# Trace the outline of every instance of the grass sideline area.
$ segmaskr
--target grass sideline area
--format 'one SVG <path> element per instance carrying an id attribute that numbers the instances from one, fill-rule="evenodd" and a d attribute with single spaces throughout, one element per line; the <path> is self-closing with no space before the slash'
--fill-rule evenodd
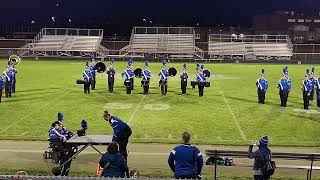
<path id="1" fill-rule="evenodd" d="M 47 147 L 48 143 L 43 141 L 8 141 L 2 140 L 0 143 L 0 174 L 14 174 L 18 171 L 25 170 L 28 174 L 37 175 L 50 175 L 53 164 L 51 160 L 45 160 L 42 158 L 42 154 Z M 176 144 L 157 144 L 145 143 L 141 144 L 133 143 L 129 143 L 128 147 L 129 153 L 128 163 L 130 168 L 139 170 L 141 176 L 146 177 L 168 178 L 173 176 L 167 163 L 168 154 Z M 101 156 L 91 148 L 88 148 L 78 156 L 72 163 L 70 174 L 73 176 L 95 176 L 95 168 Z M 234 167 L 218 166 L 217 171 L 217 176 L 220 179 L 252 179 L 252 169 L 249 167 Z M 277 169 L 275 174 L 271 179 L 305 179 L 306 170 L 288 169 Z M 320 148 L 300 147 L 271 147 L 273 152 L 289 152 L 312 153 L 320 153 Z M 197 147 L 203 152 L 208 149 L 231 150 L 238 149 L 236 150 L 246 151 L 249 146 L 228 146 L 206 145 L 198 145 Z M 306 166 L 310 165 L 310 161 L 289 161 L 276 159 L 277 165 L 297 165 Z M 203 170 L 203 179 L 213 179 L 213 167 L 211 166 L 204 165 Z M 241 163 L 252 164 L 253 161 L 246 158 L 234 158 L 234 162 L 237 164 Z M 320 171 L 313 171 L 313 179 L 320 179 Z M 98 148 L 101 152 L 106 152 L 106 147 L 100 145 Z M 313 166 L 319 166 L 319 162 L 315 162 Z"/>
<path id="2" fill-rule="evenodd" d="M 89 126 L 88 134 L 112 134 L 112 128 L 102 120 L 102 111 L 107 108 L 111 113 L 129 123 L 133 130 L 131 142 L 148 143 L 179 143 L 182 131 L 189 131 L 193 136 L 193 143 L 201 144 L 246 145 L 263 135 L 267 135 L 271 138 L 270 143 L 274 146 L 320 146 L 320 140 L 320 113 L 315 106 L 315 101 L 311 103 L 311 110 L 307 111 L 302 110 L 303 105 L 301 87 L 306 68 L 311 68 L 313 65 L 288 65 L 293 87 L 289 97 L 287 108 L 279 108 L 280 103 L 277 86 L 278 81 L 282 74 L 282 68 L 286 65 L 248 64 L 205 64 L 205 69 L 209 69 L 213 74 L 210 88 L 205 88 L 205 97 L 199 98 L 197 90 L 191 90 L 189 81 L 186 96 L 181 96 L 179 75 L 170 79 L 168 85 L 168 96 L 161 96 L 157 75 L 162 67 L 162 63 L 149 63 L 153 76 L 150 90 L 151 94 L 147 96 L 142 95 L 143 90 L 140 86 L 140 79 L 135 79 L 135 88 L 132 95 L 126 95 L 122 79 L 120 75 L 126 67 L 126 62 L 115 62 L 116 76 L 114 93 L 108 93 L 106 88 L 106 74 L 97 74 L 97 90 L 92 91 L 90 95 L 83 94 L 83 86 L 76 85 L 75 81 L 82 78 L 85 62 L 73 60 L 65 61 L 28 61 L 24 60 L 18 67 L 17 84 L 17 93 L 10 99 L 3 97 L 3 101 L 0 105 L 0 117 L 2 125 L 0 139 L 23 140 L 46 140 L 49 127 L 59 111 L 63 112 L 65 118 L 64 125 L 73 131 L 79 128 L 81 119 L 87 119 Z M 261 68 L 266 69 L 266 78 L 269 83 L 269 89 L 266 96 L 266 105 L 258 105 L 255 85 L 256 79 L 260 77 Z M 195 79 L 195 73 L 196 63 L 188 63 L 187 68 L 191 80 Z M 182 68 L 182 63 L 169 63 L 168 66 L 175 66 L 180 73 Z M 143 62 L 134 62 L 134 68 L 143 66 Z M 320 71 L 319 65 L 314 65 L 317 76 Z M 0 67 L 5 67 L 7 61 L 1 60 Z"/>

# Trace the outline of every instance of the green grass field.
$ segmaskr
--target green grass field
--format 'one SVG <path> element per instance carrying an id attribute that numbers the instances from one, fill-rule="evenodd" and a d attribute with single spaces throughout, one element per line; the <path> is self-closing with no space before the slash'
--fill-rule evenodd
<path id="1" fill-rule="evenodd" d="M 81 119 L 87 119 L 89 126 L 88 134 L 112 134 L 112 128 L 102 120 L 102 111 L 107 108 L 111 113 L 129 123 L 133 130 L 132 142 L 179 143 L 182 131 L 189 131 L 193 136 L 193 142 L 199 144 L 245 145 L 257 139 L 263 135 L 267 135 L 271 138 L 270 145 L 289 146 L 320 146 L 320 113 L 315 106 L 316 102 L 311 102 L 311 111 L 302 111 L 303 104 L 300 86 L 306 69 L 313 67 L 309 65 L 289 65 L 289 71 L 293 84 L 293 89 L 289 96 L 288 108 L 280 108 L 277 83 L 282 74 L 282 68 L 286 65 L 246 64 L 206 64 L 205 68 L 210 70 L 214 74 L 211 78 L 211 87 L 205 89 L 205 96 L 199 99 L 197 90 L 192 90 L 189 85 L 186 96 L 180 96 L 180 82 L 178 77 L 170 78 L 168 85 L 168 96 L 161 96 L 156 76 L 161 68 L 161 63 L 150 63 L 150 69 L 154 75 L 151 84 L 151 94 L 147 96 L 142 95 L 143 90 L 140 86 L 140 80 L 135 79 L 135 88 L 132 95 L 126 95 L 120 74 L 126 67 L 126 62 L 116 62 L 115 67 L 117 71 L 115 89 L 113 94 L 107 92 L 107 82 L 105 74 L 97 74 L 97 89 L 89 95 L 83 94 L 83 87 L 75 84 L 76 79 L 81 79 L 84 68 L 84 61 L 24 61 L 18 66 L 17 93 L 10 99 L 3 97 L 3 101 L 0 105 L 0 118 L 1 122 L 0 139 L 39 140 L 46 140 L 49 127 L 59 111 L 63 112 L 65 119 L 63 124 L 71 130 L 79 129 Z M 266 96 L 266 105 L 257 104 L 255 81 L 259 77 L 262 66 L 266 71 L 266 77 L 269 83 L 269 90 Z M 188 63 L 187 68 L 192 80 L 195 79 L 195 63 Z M 181 72 L 182 64 L 169 62 L 169 66 L 174 66 Z M 134 67 L 143 67 L 143 62 L 135 62 Z M 1 60 L 0 66 L 4 67 L 7 61 Z M 320 67 L 316 64 L 316 70 L 320 72 Z"/>

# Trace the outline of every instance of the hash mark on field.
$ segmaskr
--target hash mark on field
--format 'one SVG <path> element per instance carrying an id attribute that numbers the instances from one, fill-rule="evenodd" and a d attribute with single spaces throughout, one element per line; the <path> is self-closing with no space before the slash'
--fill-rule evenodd
<path id="1" fill-rule="evenodd" d="M 220 92 L 226 105 L 230 114 L 232 117 L 236 126 L 240 133 L 241 137 L 243 140 L 247 140 L 247 139 L 239 123 L 239 122 L 234 113 L 233 110 L 232 110 L 230 105 L 224 94 L 223 89 L 222 91 L 218 85 L 218 83 L 216 83 L 216 84 L 219 89 L 219 94 Z"/>
<path id="2" fill-rule="evenodd" d="M 34 113 L 44 108 L 54 102 L 60 99 L 65 96 L 65 95 L 69 93 L 70 92 L 66 92 L 66 93 L 59 97 L 47 103 L 39 108 L 35 111 L 33 111 L 27 114 L 20 119 L 12 123 L 8 126 L 2 130 L 1 129 L 0 134 L 4 133 L 5 132 L 19 122 L 25 119 Z"/>
<path id="3" fill-rule="evenodd" d="M 143 96 L 139 102 L 136 106 L 129 119 L 128 124 L 129 126 L 130 124 L 134 118 L 136 114 L 138 109 L 139 109 L 139 107 L 142 103 L 146 96 L 144 94 Z"/>
<path id="4" fill-rule="evenodd" d="M 26 131 L 19 136 L 23 136 L 27 134 L 28 133 L 30 132 Z"/>

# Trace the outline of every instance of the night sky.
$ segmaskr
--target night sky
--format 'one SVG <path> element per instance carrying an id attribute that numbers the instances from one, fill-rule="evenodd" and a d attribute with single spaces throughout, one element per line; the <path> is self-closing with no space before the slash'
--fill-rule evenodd
<path id="1" fill-rule="evenodd" d="M 171 26 L 179 25 L 196 26 L 198 22 L 200 26 L 216 26 L 219 24 L 225 24 L 225 26 L 243 26 L 250 27 L 252 20 L 252 16 L 269 13 L 278 10 L 292 10 L 315 13 L 316 11 L 320 11 L 320 0 L 2 0 L 0 14 L 0 26 L 9 26 L 14 24 L 18 26 L 22 25 L 27 26 L 48 26 L 63 27 L 67 26 L 72 27 L 108 28 L 113 31 L 117 31 L 137 25 L 173 25 Z M 51 20 L 54 16 L 54 22 Z"/>

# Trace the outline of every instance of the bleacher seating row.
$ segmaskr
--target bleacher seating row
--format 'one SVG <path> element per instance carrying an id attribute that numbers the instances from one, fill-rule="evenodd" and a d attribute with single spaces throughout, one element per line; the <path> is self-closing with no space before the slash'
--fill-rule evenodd
<path id="1" fill-rule="evenodd" d="M 130 42 L 130 50 L 136 51 L 140 51 L 159 52 L 157 51 L 166 52 L 173 52 L 177 53 L 182 52 L 186 54 L 194 54 L 194 35 L 192 34 L 133 34 L 132 39 Z"/>
<path id="2" fill-rule="evenodd" d="M 102 40 L 102 37 L 98 36 L 75 36 L 55 35 L 44 35 L 39 41 L 33 44 L 34 49 L 46 49 L 51 50 L 49 49 L 69 50 L 82 50 L 89 51 L 96 50 Z"/>
<path id="3" fill-rule="evenodd" d="M 287 43 L 255 43 L 235 42 L 209 42 L 209 55 L 243 55 L 243 56 L 251 52 L 254 56 L 259 57 L 259 56 L 274 57 L 284 56 L 285 57 L 291 57 L 292 55 L 292 50 Z"/>

